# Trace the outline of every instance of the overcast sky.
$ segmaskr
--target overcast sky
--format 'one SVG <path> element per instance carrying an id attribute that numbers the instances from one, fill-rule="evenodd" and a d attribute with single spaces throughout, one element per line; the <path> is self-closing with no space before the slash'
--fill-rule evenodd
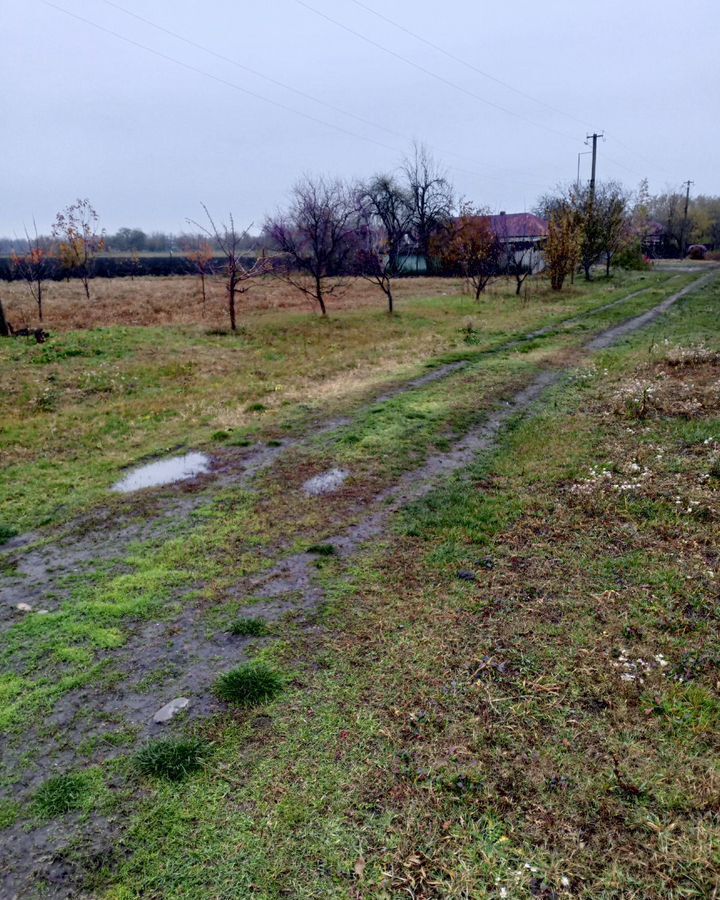
<path id="1" fill-rule="evenodd" d="M 512 4 L 474 0 L 289 0 L 202 0 L 119 0 L 119 5 L 105 0 L 0 0 L 0 72 L 3 88 L 3 172 L 0 211 L 0 234 L 18 234 L 35 217 L 40 231 L 47 231 L 57 210 L 79 197 L 90 197 L 108 231 L 124 225 L 181 232 L 204 202 L 220 217 L 231 208 L 239 223 L 261 225 L 265 214 L 282 204 L 288 188 L 302 172 L 356 177 L 395 168 L 413 139 L 426 142 L 447 168 L 460 193 L 499 212 L 530 209 L 538 195 L 561 180 L 573 180 L 587 131 L 606 131 L 606 141 L 599 146 L 598 178 L 617 178 L 634 188 L 644 175 L 655 192 L 693 178 L 695 192 L 720 193 L 720 118 L 717 106 L 719 29 L 716 2 L 655 0 L 516 0 Z M 412 31 L 412 35 L 379 18 L 374 11 Z M 583 175 L 588 173 L 590 156 L 582 156 Z"/>

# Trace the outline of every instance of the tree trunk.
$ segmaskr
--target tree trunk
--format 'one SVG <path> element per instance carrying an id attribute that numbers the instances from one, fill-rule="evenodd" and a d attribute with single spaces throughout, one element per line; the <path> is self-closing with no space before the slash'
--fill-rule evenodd
<path id="1" fill-rule="evenodd" d="M 227 289 L 228 293 L 228 303 L 231 327 L 231 330 L 235 333 L 237 329 L 236 324 L 235 291 L 236 293 L 235 283 L 233 278 L 231 278 L 228 283 Z"/>
<path id="2" fill-rule="evenodd" d="M 87 300 L 90 301 L 89 279 L 87 275 L 82 277 L 83 285 Z"/>
<path id="3" fill-rule="evenodd" d="M 206 296 L 205 277 L 204 272 L 200 272 L 201 281 L 202 301 L 202 314 L 204 318 L 206 309 Z"/>
<path id="4" fill-rule="evenodd" d="M 611 267 L 611 254 L 607 252 L 606 257 L 606 277 L 608 278 L 610 277 Z"/>
<path id="5" fill-rule="evenodd" d="M 0 337 L 10 337 L 11 333 L 9 325 L 5 316 L 4 308 L 0 299 Z"/>
<path id="6" fill-rule="evenodd" d="M 516 277 L 516 290 L 515 292 L 516 296 L 519 296 L 521 292 L 522 282 L 523 284 L 524 279 L 519 279 L 521 278 Z"/>
<path id="7" fill-rule="evenodd" d="M 324 300 L 322 284 L 321 280 L 319 276 L 315 276 L 315 295 L 320 307 L 322 316 L 327 316 L 326 308 Z"/>
<path id="8" fill-rule="evenodd" d="M 39 320 L 42 324 L 43 318 L 42 295 L 42 283 L 38 280 L 37 287 L 37 298 L 38 314 Z"/>
<path id="9" fill-rule="evenodd" d="M 392 288 L 389 279 L 385 291 L 388 301 L 388 311 L 390 315 L 393 315 L 394 309 L 394 304 L 393 299 Z"/>

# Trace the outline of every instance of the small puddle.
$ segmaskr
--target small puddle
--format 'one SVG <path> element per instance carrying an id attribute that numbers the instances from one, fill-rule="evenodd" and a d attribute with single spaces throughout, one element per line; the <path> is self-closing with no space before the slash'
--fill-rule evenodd
<path id="1" fill-rule="evenodd" d="M 210 460 L 205 454 L 195 452 L 150 463 L 140 467 L 130 472 L 122 479 L 112 486 L 113 491 L 123 493 L 169 484 L 188 479 L 200 474 L 208 473 L 210 466 Z"/>
<path id="2" fill-rule="evenodd" d="M 314 496 L 330 493 L 338 489 L 344 482 L 348 478 L 350 473 L 344 470 L 335 468 L 312 478 L 308 480 L 303 484 L 303 488 L 306 494 Z"/>

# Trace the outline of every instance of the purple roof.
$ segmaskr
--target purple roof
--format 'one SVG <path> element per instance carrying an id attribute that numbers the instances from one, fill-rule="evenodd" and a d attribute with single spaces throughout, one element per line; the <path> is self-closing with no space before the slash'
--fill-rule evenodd
<path id="1" fill-rule="evenodd" d="M 488 216 L 491 226 L 495 234 L 500 238 L 534 238 L 548 236 L 548 226 L 547 221 L 531 213 L 515 213 Z"/>

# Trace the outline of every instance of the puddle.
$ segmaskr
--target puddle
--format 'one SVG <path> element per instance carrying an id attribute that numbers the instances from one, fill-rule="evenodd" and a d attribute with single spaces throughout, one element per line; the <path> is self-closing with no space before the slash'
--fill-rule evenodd
<path id="1" fill-rule="evenodd" d="M 123 493 L 131 492 L 150 487 L 156 487 L 187 479 L 208 472 L 210 467 L 210 460 L 205 454 L 195 452 L 150 463 L 132 471 L 112 487 L 113 491 Z"/>
<path id="2" fill-rule="evenodd" d="M 315 496 L 333 492 L 339 488 L 349 476 L 349 472 L 335 468 L 312 478 L 306 481 L 303 486 L 304 491 L 311 496 Z"/>

